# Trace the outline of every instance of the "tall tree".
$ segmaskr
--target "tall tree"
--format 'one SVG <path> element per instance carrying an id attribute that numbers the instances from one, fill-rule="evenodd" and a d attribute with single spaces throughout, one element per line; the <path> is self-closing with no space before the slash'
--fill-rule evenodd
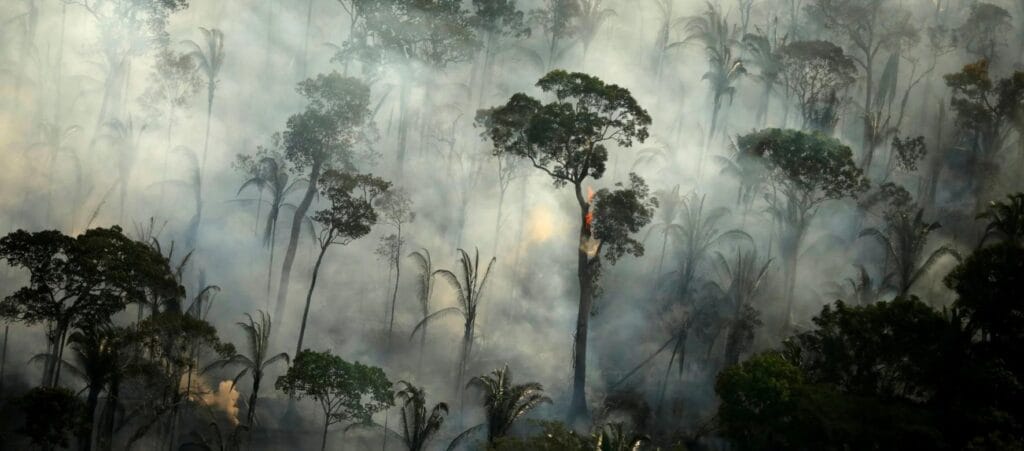
<path id="1" fill-rule="evenodd" d="M 471 24 L 482 36 L 481 62 L 477 95 L 481 105 L 488 99 L 488 85 L 492 80 L 497 55 L 503 50 L 507 38 L 521 38 L 529 35 L 531 31 L 524 23 L 524 13 L 517 8 L 517 2 L 513 0 L 472 0 Z"/>
<path id="2" fill-rule="evenodd" d="M 322 227 L 318 235 L 319 252 L 312 271 L 311 282 L 307 295 L 299 332 L 296 355 L 301 351 L 310 307 L 320 268 L 327 250 L 332 245 L 347 245 L 352 241 L 366 235 L 378 221 L 378 213 L 374 208 L 374 202 L 390 188 L 390 183 L 371 175 L 350 173 L 330 170 L 319 179 L 320 195 L 329 202 L 329 206 L 316 212 L 313 219 Z"/>
<path id="3" fill-rule="evenodd" d="M 756 78 L 761 82 L 763 88 L 761 99 L 755 117 L 759 126 L 764 127 L 766 123 L 772 95 L 784 68 L 780 49 L 785 43 L 787 36 L 781 38 L 777 37 L 777 20 L 773 21 L 769 30 L 762 30 L 755 26 L 757 32 L 745 34 L 742 38 L 742 43 L 750 57 L 748 61 L 759 69 Z"/>
<path id="4" fill-rule="evenodd" d="M 709 70 L 701 77 L 710 84 L 712 99 L 712 107 L 709 128 L 705 146 L 709 146 L 718 131 L 719 115 L 726 95 L 731 104 L 736 91 L 735 82 L 747 72 L 742 60 L 733 55 L 733 49 L 738 43 L 739 29 L 729 23 L 728 18 L 721 13 L 720 9 L 708 3 L 705 12 L 700 15 L 689 18 L 686 23 L 686 37 L 684 42 L 696 41 L 703 47 L 709 64 Z M 703 152 L 698 167 L 699 173 L 703 162 Z"/>
<path id="5" fill-rule="evenodd" d="M 1024 110 L 1024 71 L 1018 71 L 1003 79 L 993 80 L 990 74 L 989 61 L 981 60 L 975 63 L 965 65 L 960 72 L 944 75 L 945 81 L 952 91 L 951 106 L 956 115 L 955 123 L 972 155 L 966 170 L 970 173 L 976 212 L 980 213 L 991 185 L 991 175 L 996 173 L 998 152 L 1002 151 L 1012 132 L 1012 123 Z"/>
<path id="6" fill-rule="evenodd" d="M 395 62 L 399 67 L 400 91 L 396 157 L 401 169 L 405 159 L 409 128 L 412 121 L 408 104 L 411 91 L 414 87 L 416 71 L 422 67 L 441 71 L 451 64 L 469 60 L 477 50 L 479 44 L 473 30 L 469 12 L 462 8 L 462 0 L 366 0 L 356 6 L 365 22 L 365 33 L 381 51 L 385 60 Z"/>
<path id="7" fill-rule="evenodd" d="M 299 353 L 285 375 L 279 377 L 275 384 L 276 388 L 299 398 L 308 397 L 318 402 L 325 416 L 321 449 L 326 450 L 327 433 L 330 425 L 342 422 L 361 424 L 370 423 L 374 414 L 393 405 L 394 397 L 392 386 L 382 369 L 357 362 L 351 363 L 326 351 L 322 352 L 306 350 Z"/>
<path id="8" fill-rule="evenodd" d="M 412 210 L 412 201 L 407 192 L 404 188 L 398 187 L 386 191 L 377 199 L 376 206 L 383 218 L 382 222 L 394 228 L 394 244 L 391 251 L 392 259 L 395 270 L 395 283 L 392 291 L 389 321 L 388 339 L 389 347 L 393 332 L 400 277 L 402 247 L 404 243 L 403 232 L 403 226 L 414 221 L 416 215 Z"/>
<path id="9" fill-rule="evenodd" d="M 259 199 L 239 199 L 245 202 L 255 202 L 257 206 L 257 223 L 259 222 L 260 210 L 266 203 L 268 210 L 262 235 L 262 243 L 269 251 L 266 287 L 267 302 L 269 305 L 276 245 L 277 225 L 283 209 L 294 211 L 299 207 L 287 201 L 288 197 L 304 188 L 307 180 L 301 177 L 293 179 L 289 173 L 290 168 L 283 154 L 279 149 L 281 137 L 278 133 L 273 136 L 274 143 L 272 147 L 259 146 L 254 155 L 239 154 L 233 166 L 247 178 L 240 187 L 236 195 L 239 195 L 248 188 L 256 188 L 259 193 Z M 311 227 L 311 221 L 306 217 L 302 217 L 303 223 Z M 269 192 L 269 199 L 263 200 L 263 191 Z"/>
<path id="10" fill-rule="evenodd" d="M 885 51 L 898 54 L 900 50 L 909 44 L 915 43 L 919 35 L 913 24 L 910 12 L 886 0 L 813 0 L 806 8 L 812 20 L 820 24 L 829 32 L 849 45 L 847 52 L 856 64 L 862 68 L 865 74 L 863 103 L 861 107 L 864 121 L 863 153 L 860 165 L 865 171 L 870 171 L 874 153 L 878 141 L 876 134 L 884 131 L 876 129 L 874 119 L 882 108 L 881 102 L 876 100 L 876 91 L 879 87 L 875 75 L 877 58 Z"/>
<path id="11" fill-rule="evenodd" d="M 583 48 L 583 58 L 586 59 L 588 52 L 593 41 L 600 33 L 601 28 L 607 20 L 617 15 L 614 9 L 602 7 L 603 0 L 580 0 L 581 9 L 578 19 L 578 28 L 579 40 Z"/>
<path id="12" fill-rule="evenodd" d="M 820 133 L 778 129 L 766 129 L 738 137 L 737 145 L 740 151 L 752 157 L 761 159 L 768 171 L 771 189 L 766 196 L 771 214 L 782 227 L 780 231 L 779 248 L 785 277 L 783 291 L 787 304 L 786 309 L 786 328 L 793 324 L 792 311 L 800 250 L 812 220 L 822 204 L 830 200 L 852 197 L 867 189 L 868 182 L 853 161 L 851 149 L 836 140 Z"/>
<path id="13" fill-rule="evenodd" d="M 845 89 L 854 83 L 857 70 L 852 59 L 845 55 L 841 48 L 827 41 L 795 41 L 781 48 L 782 80 L 791 98 L 790 101 L 796 103 L 802 118 L 802 129 L 820 131 L 830 135 L 839 119 L 838 115 L 843 103 Z"/>
<path id="14" fill-rule="evenodd" d="M 316 195 L 321 175 L 332 169 L 350 169 L 354 167 L 356 150 L 368 140 L 364 128 L 370 124 L 371 114 L 369 107 L 370 89 L 360 81 L 333 72 L 328 75 L 320 75 L 299 84 L 298 92 L 308 100 L 305 112 L 290 117 L 283 138 L 285 156 L 295 172 L 306 174 L 307 186 L 293 216 L 288 244 L 282 266 L 274 317 L 282 318 L 288 294 L 290 277 L 304 220 Z"/>
<path id="15" fill-rule="evenodd" d="M 656 201 L 649 198 L 648 188 L 641 178 L 631 173 L 630 185 L 613 190 L 603 189 L 593 195 L 588 194 L 584 184 L 589 179 L 599 179 L 604 175 L 610 144 L 628 148 L 636 141 L 643 142 L 647 137 L 651 118 L 626 89 L 589 75 L 555 70 L 541 78 L 536 85 L 544 92 L 554 94 L 555 100 L 546 104 L 523 93 L 513 95 L 506 105 L 478 112 L 477 123 L 485 129 L 485 136 L 493 142 L 495 156 L 512 155 L 519 156 L 550 177 L 556 189 L 571 184 L 579 209 L 579 241 L 574 245 L 577 255 L 577 276 L 580 294 L 574 345 L 573 399 L 570 408 L 570 417 L 584 418 L 589 415 L 585 397 L 588 328 L 597 280 L 601 250 L 611 263 L 626 254 L 643 255 L 643 245 L 631 237 L 650 221 Z"/>
<path id="16" fill-rule="evenodd" d="M 412 337 L 421 327 L 425 327 L 429 322 L 438 318 L 454 314 L 460 315 L 463 320 L 463 335 L 456 376 L 455 384 L 456 393 L 459 393 L 468 361 L 471 356 L 478 310 L 487 280 L 496 258 L 492 258 L 481 274 L 480 269 L 479 250 L 472 259 L 466 251 L 459 249 L 460 258 L 459 263 L 461 279 L 452 271 L 441 269 L 435 271 L 434 275 L 440 276 L 455 290 L 459 306 L 439 310 L 424 317 L 413 330 Z"/>
<path id="17" fill-rule="evenodd" d="M 209 143 L 210 130 L 214 100 L 220 72 L 225 59 L 224 42 L 224 35 L 221 30 L 214 28 L 209 29 L 201 27 L 198 29 L 202 32 L 204 39 L 204 47 L 189 39 L 183 42 L 191 48 L 189 55 L 195 59 L 199 68 L 206 77 L 207 91 L 207 98 L 206 121 L 203 150 L 200 167 L 201 176 L 205 177 Z"/>
<path id="18" fill-rule="evenodd" d="M 579 0 L 544 0 L 540 7 L 530 11 L 530 20 L 535 23 L 543 30 L 547 47 L 547 57 L 544 62 L 543 70 L 552 70 L 556 68 L 558 62 L 568 47 L 562 47 L 563 42 L 571 39 L 579 33 L 578 22 L 582 9 Z"/>

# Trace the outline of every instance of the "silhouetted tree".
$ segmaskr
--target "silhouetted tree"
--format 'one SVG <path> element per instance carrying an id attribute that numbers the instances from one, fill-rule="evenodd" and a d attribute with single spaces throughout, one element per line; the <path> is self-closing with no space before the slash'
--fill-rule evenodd
<path id="1" fill-rule="evenodd" d="M 556 189 L 571 184 L 580 210 L 580 229 L 577 250 L 577 272 L 580 294 L 574 350 L 573 400 L 570 409 L 572 417 L 588 416 L 585 397 L 587 333 L 602 250 L 611 264 L 627 253 L 638 256 L 643 254 L 643 244 L 630 237 L 650 221 L 656 201 L 649 198 L 648 188 L 641 178 L 632 173 L 629 186 L 612 190 L 603 189 L 591 197 L 585 191 L 584 183 L 588 178 L 599 179 L 604 175 L 610 143 L 629 148 L 636 141 L 643 142 L 647 137 L 651 118 L 625 88 L 609 84 L 589 75 L 555 70 L 536 83 L 545 92 L 554 94 L 556 100 L 547 104 L 521 93 L 513 95 L 506 105 L 479 112 L 477 121 L 493 144 L 495 156 L 516 155 L 529 161 L 534 167 L 550 176 Z"/>
<path id="2" fill-rule="evenodd" d="M 293 217 L 288 245 L 283 262 L 274 317 L 281 319 L 287 298 L 291 272 L 304 219 L 316 195 L 321 175 L 332 169 L 345 170 L 354 168 L 354 156 L 360 145 L 366 142 L 365 127 L 370 126 L 371 114 L 369 107 L 369 88 L 360 81 L 332 72 L 300 83 L 298 90 L 309 102 L 304 112 L 290 117 L 283 138 L 285 157 L 297 173 L 306 173 L 307 187 Z"/>
<path id="3" fill-rule="evenodd" d="M 857 70 L 852 59 L 844 54 L 841 48 L 827 41 L 797 41 L 788 44 L 780 49 L 782 64 L 782 80 L 788 92 L 799 108 L 803 120 L 801 128 L 831 134 L 839 118 L 838 113 L 844 102 L 846 88 L 854 83 Z"/>
<path id="4" fill-rule="evenodd" d="M 456 394 L 461 387 L 468 360 L 471 356 L 478 310 L 487 280 L 496 258 L 492 258 L 481 274 L 480 269 L 479 250 L 472 259 L 466 251 L 459 249 L 460 258 L 459 265 L 461 278 L 451 271 L 443 269 L 436 270 L 432 275 L 440 276 L 455 290 L 459 306 L 446 308 L 434 312 L 424 317 L 413 329 L 412 336 L 422 327 L 426 327 L 429 322 L 448 315 L 457 314 L 462 317 L 464 328 L 461 347 L 456 374 Z"/>
<path id="5" fill-rule="evenodd" d="M 356 424 L 369 424 L 374 414 L 394 405 L 394 395 L 391 382 L 387 380 L 386 376 L 382 369 L 357 362 L 351 363 L 328 352 L 317 352 L 305 349 L 299 353 L 285 375 L 279 377 L 274 385 L 277 389 L 299 398 L 309 397 L 319 403 L 325 417 L 321 449 L 326 450 L 327 431 L 330 425 L 342 422 L 350 422 Z"/>
<path id="6" fill-rule="evenodd" d="M 424 390 L 404 381 L 399 381 L 403 388 L 395 393 L 395 397 L 402 403 L 401 412 L 401 423 L 402 427 L 401 436 L 404 444 L 409 451 L 424 451 L 432 439 L 440 430 L 448 413 L 448 407 L 446 403 L 442 402 L 435 404 L 428 412 Z"/>
<path id="7" fill-rule="evenodd" d="M 771 216 L 781 225 L 779 247 L 785 278 L 783 291 L 787 301 L 786 314 L 788 325 L 793 323 L 792 312 L 800 248 L 810 225 L 820 206 L 827 201 L 855 196 L 867 189 L 868 183 L 852 160 L 852 150 L 837 140 L 816 132 L 808 133 L 794 130 L 766 129 L 738 137 L 737 145 L 740 151 L 752 157 L 761 159 L 768 171 L 771 189 L 766 196 Z"/>
<path id="8" fill-rule="evenodd" d="M 392 293 L 389 320 L 388 339 L 389 347 L 393 331 L 400 276 L 400 258 L 404 241 L 403 234 L 403 226 L 415 220 L 415 214 L 412 210 L 412 201 L 405 189 L 400 187 L 387 190 L 376 201 L 376 207 L 382 217 L 382 222 L 392 227 L 395 231 L 393 245 L 389 247 L 390 260 L 395 270 L 395 281 Z"/>
<path id="9" fill-rule="evenodd" d="M 451 449 L 467 436 L 482 428 L 486 428 L 487 434 L 487 444 L 492 445 L 499 439 L 504 438 L 516 421 L 543 403 L 550 403 L 551 399 L 543 395 L 543 388 L 541 384 L 534 382 L 519 384 L 514 384 L 512 380 L 512 374 L 507 365 L 493 371 L 489 375 L 483 375 L 475 377 L 468 382 L 467 388 L 475 388 L 481 391 L 483 406 L 486 412 L 486 423 L 472 427 L 455 438 L 449 448 Z"/>
<path id="10" fill-rule="evenodd" d="M 247 354 L 235 354 L 225 359 L 221 359 L 213 363 L 209 367 L 221 367 L 231 365 L 241 366 L 242 370 L 232 379 L 238 381 L 247 374 L 251 374 L 252 382 L 252 390 L 247 403 L 246 423 L 250 432 L 255 429 L 255 414 L 260 389 L 265 370 L 273 364 L 283 360 L 286 364 L 290 362 L 288 354 L 283 352 L 270 357 L 270 338 L 272 322 L 270 316 L 265 312 L 259 309 L 258 314 L 259 320 L 254 320 L 250 314 L 246 314 L 247 322 L 238 322 L 237 325 L 245 331 Z"/>
<path id="11" fill-rule="evenodd" d="M 738 44 L 739 30 L 729 24 L 727 17 L 723 16 L 720 9 L 708 2 L 706 11 L 700 15 L 689 18 L 686 23 L 686 37 L 684 42 L 696 42 L 703 47 L 709 64 L 709 69 L 701 78 L 709 82 L 712 96 L 712 107 L 708 134 L 706 138 L 705 147 L 709 146 L 718 131 L 719 114 L 725 97 L 728 95 L 730 106 L 736 91 L 735 82 L 747 72 L 741 59 L 733 55 L 733 47 Z M 703 154 L 697 168 L 699 172 L 703 162 Z"/>
<path id="12" fill-rule="evenodd" d="M 323 174 L 319 181 L 321 196 L 329 201 L 329 206 L 316 212 L 313 219 L 322 226 L 318 236 L 319 246 L 319 253 L 312 272 L 310 287 L 308 292 L 300 326 L 296 354 L 301 353 L 311 301 L 324 255 L 330 246 L 335 244 L 344 246 L 370 232 L 371 227 L 378 222 L 378 214 L 373 205 L 376 199 L 384 195 L 390 187 L 390 183 L 371 175 L 349 173 L 331 170 Z"/>

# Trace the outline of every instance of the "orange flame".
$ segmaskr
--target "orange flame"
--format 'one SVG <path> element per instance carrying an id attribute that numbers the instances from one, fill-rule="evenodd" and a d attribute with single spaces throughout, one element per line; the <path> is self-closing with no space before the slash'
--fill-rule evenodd
<path id="1" fill-rule="evenodd" d="M 594 219 L 593 211 L 589 209 L 585 216 L 584 220 L 586 229 L 589 231 Z M 592 188 L 588 186 L 587 189 L 587 201 L 588 205 L 591 204 L 596 194 Z"/>

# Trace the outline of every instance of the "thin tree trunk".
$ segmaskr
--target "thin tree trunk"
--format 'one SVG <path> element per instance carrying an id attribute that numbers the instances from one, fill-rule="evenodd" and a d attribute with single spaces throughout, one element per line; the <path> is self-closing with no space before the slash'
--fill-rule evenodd
<path id="1" fill-rule="evenodd" d="M 298 340 L 296 352 L 294 355 L 298 356 L 301 351 L 307 323 L 308 315 L 311 303 L 311 299 L 316 285 L 319 270 L 322 263 L 322 260 L 328 248 L 330 243 L 328 242 L 321 246 L 321 250 L 314 265 L 310 287 L 307 294 L 305 306 L 303 313 Z"/>
<path id="2" fill-rule="evenodd" d="M 247 423 L 250 435 L 254 432 L 255 428 L 254 417 L 255 417 L 256 407 L 260 385 L 261 377 L 254 372 L 253 385 L 252 392 L 249 399 L 249 405 L 247 413 Z M 254 362 L 258 365 L 262 362 Z"/>
<path id="3" fill-rule="evenodd" d="M 400 272 L 401 240 L 401 227 L 399 224 L 397 235 L 397 243 L 396 258 L 394 262 L 395 270 L 395 281 L 392 294 L 389 325 L 388 344 L 388 350 L 390 351 L 391 344 L 395 319 L 395 313 L 399 286 Z"/>
<path id="4" fill-rule="evenodd" d="M 3 339 L 2 350 L 0 350 L 0 392 L 3 392 L 5 385 L 5 376 L 6 362 L 9 333 L 9 325 L 5 324 L 4 329 L 4 335 Z"/>
<path id="5" fill-rule="evenodd" d="M 93 435 L 95 415 L 95 411 L 97 407 L 99 395 L 102 390 L 102 384 L 97 381 L 91 381 L 88 392 L 85 408 L 85 417 L 83 421 L 83 428 L 78 438 L 79 451 L 90 451 L 93 441 Z"/>
<path id="6" fill-rule="evenodd" d="M 410 122 L 408 105 L 411 88 L 408 76 L 402 76 L 400 82 L 399 117 L 396 156 L 399 174 L 403 172 L 405 162 L 409 123 Z"/>
<path id="7" fill-rule="evenodd" d="M 313 0 L 308 0 L 307 7 L 307 16 L 306 20 L 304 38 L 302 63 L 301 67 L 302 73 L 300 78 L 305 79 L 308 75 L 308 47 L 310 36 L 310 32 L 312 16 Z"/>
<path id="8" fill-rule="evenodd" d="M 329 417 L 325 418 L 325 422 L 322 435 L 322 442 L 321 451 L 325 451 L 326 449 L 326 444 L 328 429 L 330 422 Z"/>
<path id="9" fill-rule="evenodd" d="M 320 175 L 321 163 L 317 162 L 312 165 L 309 180 L 309 184 L 303 198 L 297 207 L 292 221 L 288 247 L 283 261 L 275 310 L 274 318 L 283 318 L 283 313 L 287 299 L 290 275 L 295 258 L 297 247 L 301 232 L 303 221 L 316 193 L 316 187 Z"/>
<path id="10" fill-rule="evenodd" d="M 115 428 L 115 416 L 119 399 L 119 389 L 120 381 L 119 377 L 115 375 L 110 381 L 101 421 L 101 433 L 97 440 L 97 448 L 101 451 L 110 451 L 112 447 Z"/>

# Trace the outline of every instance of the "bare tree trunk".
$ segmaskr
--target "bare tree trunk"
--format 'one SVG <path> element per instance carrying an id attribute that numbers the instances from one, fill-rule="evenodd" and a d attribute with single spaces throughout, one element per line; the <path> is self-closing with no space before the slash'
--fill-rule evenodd
<path id="1" fill-rule="evenodd" d="M 407 75 L 402 75 L 400 82 L 399 118 L 396 156 L 399 174 L 403 172 L 406 155 L 406 151 L 410 118 L 408 103 L 411 89 L 410 82 Z"/>
<path id="2" fill-rule="evenodd" d="M 295 258 L 297 247 L 306 213 L 309 208 L 316 193 L 316 187 L 320 175 L 321 163 L 317 162 L 312 165 L 306 193 L 296 209 L 292 222 L 288 245 L 282 267 L 275 310 L 274 318 L 283 318 L 283 313 L 287 299 L 290 275 Z"/>
<path id="3" fill-rule="evenodd" d="M 399 224 L 397 235 L 397 247 L 394 264 L 395 266 L 395 281 L 392 294 L 389 327 L 389 332 L 387 341 L 388 345 L 388 350 L 390 351 L 391 344 L 395 319 L 395 314 L 400 275 L 400 256 L 402 255 L 401 250 L 401 227 Z"/>
<path id="4" fill-rule="evenodd" d="M 308 315 L 311 303 L 311 298 L 315 288 L 321 263 L 330 243 L 328 242 L 321 246 L 321 250 L 315 263 L 313 270 L 310 287 L 307 293 L 306 301 L 301 322 L 296 352 L 294 355 L 298 356 L 302 349 L 302 346 L 307 323 Z"/>
<path id="5" fill-rule="evenodd" d="M 321 451 L 325 451 L 326 449 L 326 443 L 328 431 L 328 428 L 330 424 L 329 415 L 326 419 L 325 417 L 325 422 L 322 435 L 322 442 Z"/>

